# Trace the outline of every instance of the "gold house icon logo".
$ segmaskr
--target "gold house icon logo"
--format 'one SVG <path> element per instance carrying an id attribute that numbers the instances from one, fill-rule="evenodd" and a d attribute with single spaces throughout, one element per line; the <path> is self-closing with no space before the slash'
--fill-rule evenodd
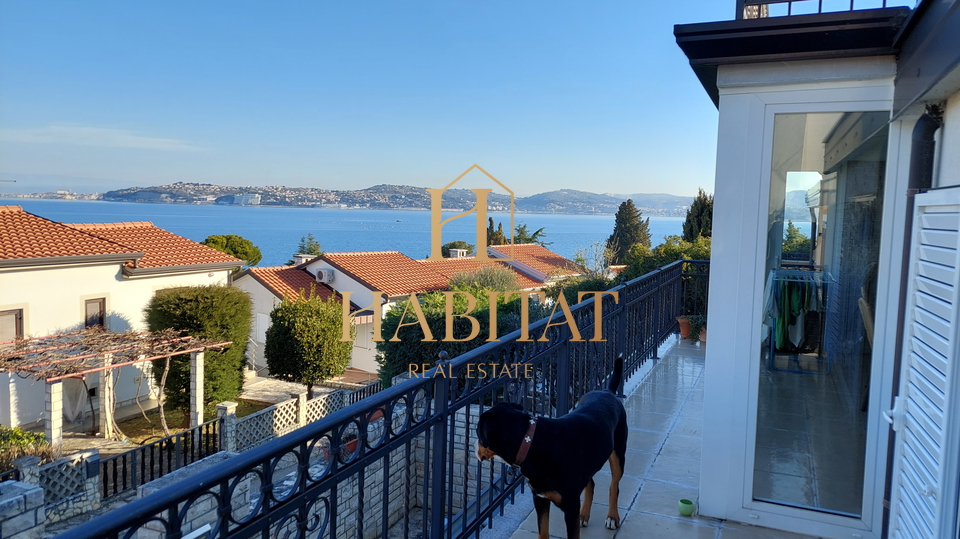
<path id="1" fill-rule="evenodd" d="M 472 213 L 476 213 L 476 252 L 475 259 L 480 260 L 490 260 L 487 251 L 487 220 L 488 196 L 494 190 L 476 188 L 470 189 L 475 195 L 476 201 L 473 208 L 453 216 L 443 219 L 442 210 L 442 194 L 449 189 L 468 174 L 475 169 L 479 171 L 508 193 L 510 197 L 510 244 L 514 244 L 514 222 L 515 200 L 514 192 L 478 165 L 474 164 L 445 187 L 441 189 L 425 189 L 430 193 L 431 201 L 431 253 L 428 260 L 442 260 L 442 234 L 443 226 L 454 220 L 467 216 Z M 510 258 L 499 258 L 499 260 L 513 260 Z"/>

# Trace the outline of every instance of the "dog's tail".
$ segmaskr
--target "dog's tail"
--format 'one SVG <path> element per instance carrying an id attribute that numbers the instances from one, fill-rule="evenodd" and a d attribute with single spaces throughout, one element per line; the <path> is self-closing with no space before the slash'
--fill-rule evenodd
<path id="1" fill-rule="evenodd" d="M 615 360 L 614 369 L 610 379 L 609 390 L 612 392 L 617 393 L 623 378 L 623 368 L 624 364 L 623 355 L 619 354 Z"/>

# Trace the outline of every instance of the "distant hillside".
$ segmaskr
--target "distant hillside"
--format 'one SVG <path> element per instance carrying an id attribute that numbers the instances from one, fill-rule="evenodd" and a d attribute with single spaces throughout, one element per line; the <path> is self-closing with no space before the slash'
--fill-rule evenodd
<path id="1" fill-rule="evenodd" d="M 170 185 L 128 188 L 104 193 L 102 200 L 134 202 L 195 204 L 258 204 L 255 197 L 243 195 L 259 195 L 259 206 L 333 207 L 387 209 L 430 209 L 431 200 L 426 188 L 403 185 L 382 184 L 363 189 L 351 190 L 330 190 L 313 188 L 272 186 L 261 187 L 251 186 L 240 187 L 178 182 Z M 599 194 L 576 190 L 565 189 L 516 198 L 516 211 L 539 213 L 588 214 L 613 214 L 626 198 L 631 198 L 644 215 L 669 216 L 684 216 L 693 198 L 662 194 L 637 194 L 629 195 Z M 443 204 L 445 209 L 465 209 L 474 206 L 474 194 L 468 189 L 450 189 L 444 193 Z M 509 196 L 492 192 L 488 199 L 488 209 L 492 211 L 505 211 L 509 209 Z"/>
<path id="2" fill-rule="evenodd" d="M 810 221 L 810 213 L 805 200 L 806 190 L 794 190 L 786 193 L 785 202 L 785 220 L 800 221 Z"/>
<path id="3" fill-rule="evenodd" d="M 533 195 L 517 200 L 517 211 L 552 213 L 592 213 L 611 214 L 616 212 L 620 204 L 628 199 L 632 199 L 635 205 L 644 215 L 671 216 L 683 216 L 693 199 L 689 197 L 661 194 L 635 194 L 631 195 L 599 194 L 576 190 L 566 189 Z"/>

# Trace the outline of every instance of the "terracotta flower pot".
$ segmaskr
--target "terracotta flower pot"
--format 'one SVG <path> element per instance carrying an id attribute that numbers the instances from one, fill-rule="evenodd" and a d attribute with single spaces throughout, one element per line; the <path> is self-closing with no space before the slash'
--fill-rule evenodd
<path id="1" fill-rule="evenodd" d="M 702 343 L 706 343 L 707 339 L 707 328 L 705 327 L 701 329 L 699 336 L 699 341 Z"/>
<path id="2" fill-rule="evenodd" d="M 679 325 L 680 339 L 686 339 L 689 337 L 690 329 L 690 320 L 685 317 L 681 316 L 676 319 Z"/>

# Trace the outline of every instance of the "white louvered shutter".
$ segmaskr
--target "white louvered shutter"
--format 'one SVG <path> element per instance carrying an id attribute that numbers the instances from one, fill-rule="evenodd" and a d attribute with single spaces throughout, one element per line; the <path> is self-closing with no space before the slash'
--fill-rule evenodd
<path id="1" fill-rule="evenodd" d="M 960 188 L 934 191 L 916 196 L 913 236 L 904 332 L 904 346 L 899 394 L 893 411 L 884 415 L 892 422 L 896 437 L 891 497 L 890 530 L 893 539 L 938 539 L 946 537 L 955 524 L 958 449 L 957 438 L 960 434 L 960 418 L 956 415 L 958 366 L 958 307 L 960 284 Z"/>

